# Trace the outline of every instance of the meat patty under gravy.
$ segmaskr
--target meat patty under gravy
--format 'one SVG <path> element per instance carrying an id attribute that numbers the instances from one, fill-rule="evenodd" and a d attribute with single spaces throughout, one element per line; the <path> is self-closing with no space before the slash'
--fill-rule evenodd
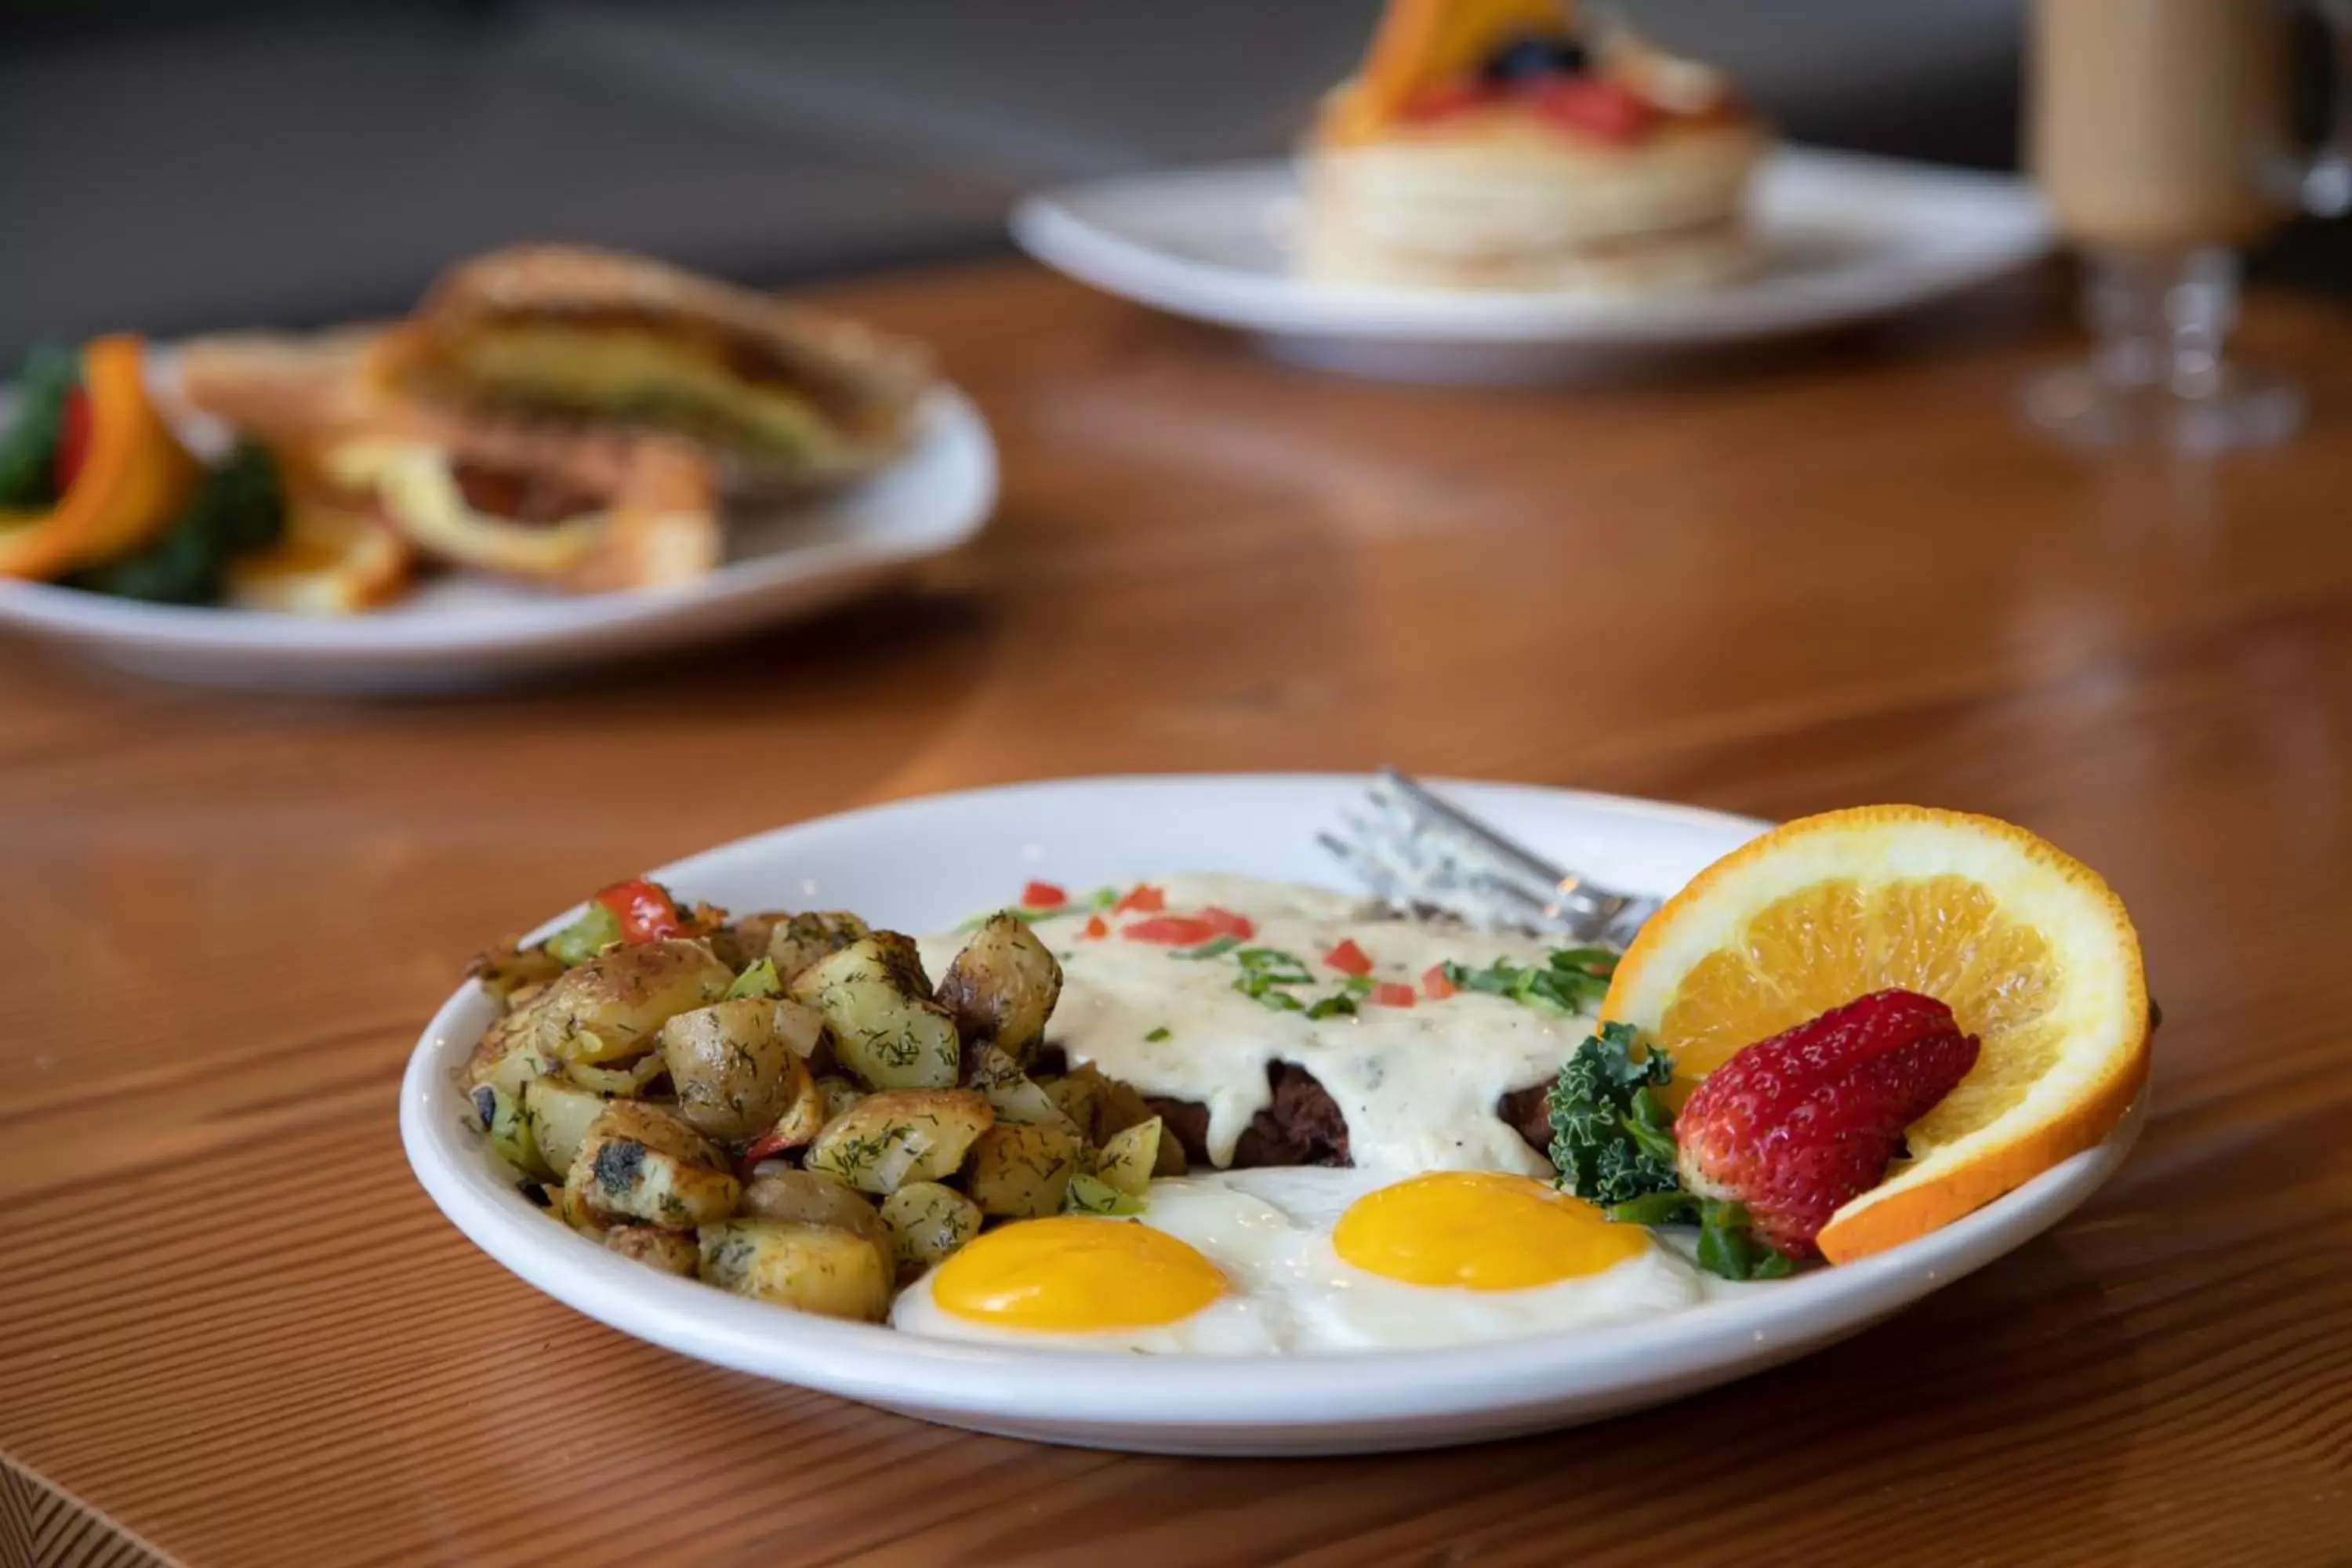
<path id="1" fill-rule="evenodd" d="M 1233 1164 L 1235 1168 L 1302 1165 L 1346 1166 L 1352 1163 L 1345 1117 L 1329 1094 L 1309 1072 L 1296 1064 L 1276 1061 L 1268 1068 L 1271 1105 L 1258 1112 L 1237 1140 Z M 1538 1084 L 1505 1095 L 1496 1111 L 1538 1155 L 1548 1152 L 1551 1134 L 1546 1100 L 1549 1085 Z M 1147 1101 L 1184 1149 L 1189 1162 L 1201 1166 L 1211 1163 L 1206 1145 L 1209 1110 L 1198 1102 L 1146 1096 Z"/>

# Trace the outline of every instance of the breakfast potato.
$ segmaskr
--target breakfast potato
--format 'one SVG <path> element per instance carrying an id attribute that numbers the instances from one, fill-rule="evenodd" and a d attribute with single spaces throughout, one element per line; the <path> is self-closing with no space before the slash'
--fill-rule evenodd
<path id="1" fill-rule="evenodd" d="M 771 999 L 775 1030 L 792 1052 L 814 1071 L 831 1064 L 824 1053 L 825 1024 L 824 1015 L 813 1006 L 783 997 Z"/>
<path id="2" fill-rule="evenodd" d="M 519 1096 L 527 1081 L 558 1070 L 562 1062 L 541 1046 L 538 1026 L 530 1016 L 517 1013 L 492 1022 L 469 1055 L 463 1079 L 469 1093 L 488 1085 L 510 1097 Z"/>
<path id="3" fill-rule="evenodd" d="M 949 1089 L 959 1080 L 961 1047 L 954 1019 L 933 999 L 913 941 L 896 932 L 874 932 L 809 964 L 791 984 L 792 997 L 823 1013 L 838 1064 L 875 1089 Z"/>
<path id="4" fill-rule="evenodd" d="M 1063 977 L 1058 961 L 1025 922 L 1007 911 L 986 920 L 951 963 L 938 988 L 939 1001 L 951 1016 L 966 1046 L 992 1045 L 1024 1068 L 1036 1050 L 1061 991 Z"/>
<path id="5" fill-rule="evenodd" d="M 968 1089 L 886 1090 L 864 1097 L 839 1117 L 827 1123 L 804 1152 L 803 1168 L 867 1193 L 887 1195 L 908 1181 L 936 1180 L 955 1172 L 975 1142 L 993 1126 L 993 1111 L 982 1095 Z"/>
<path id="6" fill-rule="evenodd" d="M 1099 1077 L 1089 1069 L 1038 1080 L 1040 1087 L 1075 1129 L 1089 1131 L 1093 1124 L 1095 1101 Z"/>
<path id="7" fill-rule="evenodd" d="M 867 1090 L 845 1077 L 827 1075 L 816 1079 L 816 1086 L 823 1101 L 824 1121 L 829 1121 L 841 1115 L 859 1100 L 866 1097 Z"/>
<path id="8" fill-rule="evenodd" d="M 471 975 L 511 1010 L 520 1005 L 516 994 L 525 987 L 542 985 L 562 974 L 565 965 L 545 951 L 542 944 L 520 949 L 510 942 L 476 956 L 468 969 Z"/>
<path id="9" fill-rule="evenodd" d="M 787 984 L 815 962 L 871 934 L 871 928 L 856 915 L 844 911 L 821 911 L 787 916 L 770 929 L 764 952 Z"/>
<path id="10" fill-rule="evenodd" d="M 587 1130 L 565 1177 L 567 1194 L 589 1212 L 611 1219 L 635 1219 L 667 1229 L 687 1229 L 723 1218 L 732 1210 L 741 1189 L 721 1152 L 672 1110 L 639 1101 L 618 1100 L 608 1102 Z"/>
<path id="11" fill-rule="evenodd" d="M 736 1206 L 736 1215 L 831 1226 L 863 1236 L 887 1250 L 891 1240 L 871 1199 L 829 1176 L 778 1164 L 762 1164 L 745 1184 Z"/>
<path id="12" fill-rule="evenodd" d="M 980 1206 L 965 1195 L 936 1182 L 914 1182 L 904 1184 L 882 1204 L 879 1217 L 891 1240 L 898 1276 L 908 1278 L 944 1259 L 977 1235 L 983 1218 Z"/>
<path id="13" fill-rule="evenodd" d="M 719 1002 L 669 1017 L 661 1026 L 661 1052 L 676 1091 L 677 1113 L 705 1135 L 730 1142 L 747 1139 L 769 1129 L 808 1080 L 806 1068 L 777 1029 L 777 1002 L 772 998 L 743 997 Z"/>
<path id="14" fill-rule="evenodd" d="M 969 1194 L 988 1215 L 1031 1218 L 1058 1213 L 1084 1147 L 1075 1130 L 1055 1125 L 1003 1124 L 993 1127 L 973 1143 L 965 1185 Z"/>
<path id="15" fill-rule="evenodd" d="M 1093 1173 L 1117 1189 L 1130 1195 L 1142 1196 L 1154 1174 L 1162 1137 L 1162 1121 L 1156 1116 L 1117 1132 L 1101 1146 Z"/>
<path id="16" fill-rule="evenodd" d="M 1087 1085 L 1084 1096 L 1089 1108 L 1087 1120 L 1079 1123 L 1096 1146 L 1107 1145 L 1118 1133 L 1158 1117 L 1149 1103 L 1130 1084 L 1106 1075 L 1088 1063 L 1073 1069 L 1068 1077 Z M 1186 1166 L 1181 1143 L 1172 1137 L 1160 1138 L 1154 1176 L 1183 1175 Z"/>
<path id="17" fill-rule="evenodd" d="M 1011 1058 L 992 1045 L 983 1045 L 970 1054 L 968 1085 L 988 1100 L 999 1121 L 1027 1124 L 1067 1122 L 1060 1108 L 1045 1089 L 1030 1079 Z"/>
<path id="18" fill-rule="evenodd" d="M 488 1083 L 473 1089 L 471 1102 L 495 1152 L 526 1176 L 547 1176 L 554 1173 L 535 1140 L 531 1125 L 517 1098 Z"/>
<path id="19" fill-rule="evenodd" d="M 893 1283 L 893 1266 L 887 1253 L 858 1235 L 835 1227 L 762 1218 L 740 1218 L 707 1224 L 698 1229 L 698 1277 L 706 1282 L 735 1293 L 814 1313 L 867 1321 L 880 1321 L 887 1316 Z"/>
<path id="20" fill-rule="evenodd" d="M 731 917 L 706 938 L 716 956 L 732 970 L 740 971 L 767 956 L 771 931 L 792 918 L 788 913 L 778 911 L 759 911 Z"/>
<path id="21" fill-rule="evenodd" d="M 654 1047 L 658 1031 L 667 1018 L 721 999 L 735 976 L 702 942 L 681 939 L 664 939 L 613 949 L 566 972 L 530 1007 L 542 1047 L 566 1061 L 596 1064 L 633 1058 Z"/>
<path id="22" fill-rule="evenodd" d="M 697 1275 L 699 1249 L 695 1237 L 643 1225 L 621 1224 L 604 1230 L 601 1239 L 608 1249 L 664 1272 L 690 1279 Z"/>
<path id="23" fill-rule="evenodd" d="M 667 1070 L 667 1061 L 659 1051 L 649 1051 L 630 1060 L 602 1064 L 574 1061 L 563 1063 L 559 1076 L 581 1087 L 607 1097 L 640 1098 Z"/>
<path id="24" fill-rule="evenodd" d="M 753 1139 L 745 1152 L 754 1157 L 764 1157 L 803 1147 L 813 1141 L 831 1118 L 823 1089 L 794 1058 L 789 1072 L 795 1075 L 792 1096 L 772 1124 Z"/>
<path id="25" fill-rule="evenodd" d="M 559 1176 L 568 1172 L 591 1125 L 607 1104 L 606 1097 L 559 1076 L 534 1079 L 524 1087 L 520 1106 L 539 1152 L 548 1169 Z"/>

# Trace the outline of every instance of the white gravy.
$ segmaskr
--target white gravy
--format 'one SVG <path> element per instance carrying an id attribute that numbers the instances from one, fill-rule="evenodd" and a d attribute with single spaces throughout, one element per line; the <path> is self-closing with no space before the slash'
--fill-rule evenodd
<path id="1" fill-rule="evenodd" d="M 1345 1115 L 1353 1163 L 1369 1170 L 1493 1169 L 1549 1175 L 1549 1168 L 1496 1112 L 1506 1093 L 1549 1080 L 1596 1023 L 1592 1016 L 1558 1017 L 1500 996 L 1465 991 L 1440 1002 L 1420 994 L 1423 974 L 1448 959 L 1477 969 L 1500 958 L 1540 967 L 1555 942 L 1362 916 L 1360 897 L 1245 877 L 1184 875 L 1154 879 L 1173 915 L 1213 905 L 1250 918 L 1257 929 L 1243 946 L 1276 949 L 1300 959 L 1316 983 L 1290 988 L 1307 1001 L 1334 994 L 1343 977 L 1321 957 L 1349 938 L 1373 961 L 1370 980 L 1412 985 L 1418 994 L 1412 1007 L 1382 1006 L 1360 997 L 1356 1014 L 1311 1020 L 1301 1012 L 1275 1010 L 1234 988 L 1242 972 L 1232 953 L 1197 961 L 1171 956 L 1171 948 L 1118 935 L 1142 915 L 1105 916 L 1112 933 L 1101 941 L 1082 938 L 1089 909 L 1037 921 L 1034 928 L 1062 962 L 1066 984 L 1047 1035 L 1075 1064 L 1088 1063 L 1149 1094 L 1203 1103 L 1209 1110 L 1207 1148 L 1216 1165 L 1230 1164 L 1239 1135 L 1270 1101 L 1268 1066 L 1290 1061 L 1314 1075 Z M 937 977 L 964 939 L 948 934 L 922 943 L 926 966 Z"/>

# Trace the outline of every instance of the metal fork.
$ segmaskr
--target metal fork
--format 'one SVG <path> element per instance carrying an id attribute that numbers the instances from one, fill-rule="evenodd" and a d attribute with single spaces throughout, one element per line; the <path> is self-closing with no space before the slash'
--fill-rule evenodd
<path id="1" fill-rule="evenodd" d="M 1443 800 L 1410 776 L 1384 766 L 1367 791 L 1361 814 L 1342 814 L 1342 831 L 1319 833 L 1317 839 L 1383 901 L 1418 918 L 1452 918 L 1479 926 L 1563 934 L 1574 941 L 1623 947 L 1661 900 L 1612 890 L 1563 868 Z"/>

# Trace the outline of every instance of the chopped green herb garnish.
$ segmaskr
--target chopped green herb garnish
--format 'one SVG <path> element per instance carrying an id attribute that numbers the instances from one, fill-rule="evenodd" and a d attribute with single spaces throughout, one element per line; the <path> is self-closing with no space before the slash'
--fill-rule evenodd
<path id="1" fill-rule="evenodd" d="M 1240 939 L 1227 934 L 1192 948 L 1171 950 L 1169 956 L 1172 958 L 1194 961 L 1213 959 L 1232 951 L 1239 945 Z"/>
<path id="2" fill-rule="evenodd" d="M 782 994 L 782 986 L 772 958 L 763 957 L 756 963 L 747 967 L 737 976 L 725 994 L 726 1000 L 777 996 Z"/>
<path id="3" fill-rule="evenodd" d="M 1339 983 L 1342 993 L 1352 997 L 1369 996 L 1375 988 L 1376 983 L 1370 975 L 1359 976 L 1349 975 L 1342 978 Z"/>
<path id="4" fill-rule="evenodd" d="M 1119 889 L 1114 887 L 1106 886 L 1095 889 L 1085 900 L 1087 907 L 1097 911 L 1107 911 L 1114 908 L 1122 895 Z"/>
<path id="5" fill-rule="evenodd" d="M 1680 1186 L 1672 1112 L 1655 1092 L 1672 1077 L 1671 1058 L 1654 1048 L 1636 1059 L 1639 1033 L 1627 1023 L 1608 1023 L 1584 1041 L 1563 1067 L 1546 1100 L 1553 1133 L 1549 1152 L 1562 1187 L 1604 1206 L 1611 1220 L 1653 1226 L 1696 1223 L 1701 1232 L 1696 1258 L 1701 1268 L 1729 1279 L 1778 1279 L 1793 1271 L 1793 1260 L 1754 1237 L 1744 1205 L 1698 1197 Z"/>
<path id="6" fill-rule="evenodd" d="M 602 903 L 591 903 L 586 911 L 576 921 L 546 940 L 546 952 L 568 967 L 584 963 L 597 955 L 604 948 L 621 940 L 622 932 L 617 916 Z"/>
<path id="7" fill-rule="evenodd" d="M 1305 1009 L 1309 1019 L 1319 1019 L 1338 1016 L 1352 1016 L 1358 1013 L 1358 1005 L 1354 998 L 1343 993 L 1339 993 L 1321 998 Z"/>
<path id="8" fill-rule="evenodd" d="M 1522 966 L 1503 958 L 1478 969 L 1450 962 L 1441 966 L 1444 976 L 1459 991 L 1473 991 L 1503 996 L 1539 1011 L 1567 1016 L 1589 1012 L 1605 995 L 1618 956 L 1607 949 L 1588 947 L 1553 951 L 1543 967 Z"/>
<path id="9" fill-rule="evenodd" d="M 1172 1037 L 1172 1032 L 1168 1026 L 1162 1026 L 1150 1030 L 1143 1037 L 1147 1043 L 1156 1043 L 1167 1040 Z"/>
<path id="10" fill-rule="evenodd" d="M 1653 1091 L 1671 1078 L 1672 1060 L 1661 1050 L 1635 1058 L 1639 1033 L 1630 1025 L 1612 1022 L 1580 1044 L 1561 1069 L 1546 1100 L 1553 1134 L 1549 1153 L 1564 1188 L 1598 1204 L 1610 1205 L 1678 1187 L 1671 1115 Z"/>

